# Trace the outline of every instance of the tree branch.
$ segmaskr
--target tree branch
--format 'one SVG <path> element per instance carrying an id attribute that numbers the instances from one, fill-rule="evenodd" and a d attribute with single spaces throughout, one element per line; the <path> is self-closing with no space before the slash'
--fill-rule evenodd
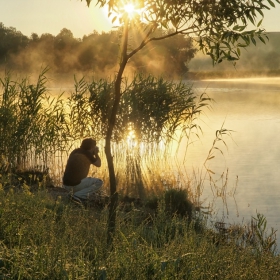
<path id="1" fill-rule="evenodd" d="M 138 47 L 133 50 L 132 52 L 127 55 L 128 60 L 129 59 L 139 51 L 146 46 L 149 42 L 154 41 L 162 40 L 168 38 L 172 37 L 179 34 L 183 34 L 187 35 L 188 34 L 192 34 L 193 32 L 192 28 L 189 27 L 182 30 L 178 30 L 175 32 L 159 37 L 155 37 L 148 39 L 149 35 L 153 32 L 153 28 L 151 28 L 145 37 L 145 38 Z M 187 32 L 185 32 L 189 29 L 191 29 L 191 31 Z"/>

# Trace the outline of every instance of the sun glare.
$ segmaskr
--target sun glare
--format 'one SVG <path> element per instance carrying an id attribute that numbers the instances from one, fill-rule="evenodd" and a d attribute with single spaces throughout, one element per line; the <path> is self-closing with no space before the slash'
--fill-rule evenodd
<path id="1" fill-rule="evenodd" d="M 135 134 L 136 133 L 132 130 L 131 129 L 128 133 L 127 138 L 127 143 L 130 148 L 133 148 L 137 146 L 137 142 Z"/>
<path id="2" fill-rule="evenodd" d="M 137 14 L 139 15 L 141 11 L 141 9 L 139 9 L 132 3 L 128 3 L 123 6 L 123 11 L 127 14 L 130 19 L 133 19 Z"/>
<path id="3" fill-rule="evenodd" d="M 122 24 L 124 19 L 126 18 L 129 20 L 133 20 L 140 17 L 144 10 L 143 6 L 142 6 L 137 2 L 140 0 L 120 0 L 116 6 L 115 9 L 110 10 L 109 16 L 113 24 L 116 20 L 119 20 L 119 23 Z"/>
<path id="4" fill-rule="evenodd" d="M 132 16 L 135 11 L 135 8 L 133 4 L 129 3 L 130 4 L 126 4 L 124 7 L 125 12 L 126 12 L 130 15 L 128 16 Z"/>

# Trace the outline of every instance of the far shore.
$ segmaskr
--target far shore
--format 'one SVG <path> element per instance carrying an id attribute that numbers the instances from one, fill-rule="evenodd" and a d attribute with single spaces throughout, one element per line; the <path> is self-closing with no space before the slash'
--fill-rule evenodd
<path id="1" fill-rule="evenodd" d="M 210 79 L 224 79 L 245 78 L 267 78 L 280 77 L 280 69 L 277 70 L 261 71 L 260 70 L 256 71 L 189 71 L 186 76 L 187 76 L 187 79 L 201 80 Z"/>

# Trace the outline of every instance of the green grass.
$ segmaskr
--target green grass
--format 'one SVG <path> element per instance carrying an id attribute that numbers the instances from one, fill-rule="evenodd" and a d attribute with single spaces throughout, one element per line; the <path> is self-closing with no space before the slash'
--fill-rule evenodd
<path id="1" fill-rule="evenodd" d="M 112 250 L 108 250 L 106 245 L 107 209 L 81 208 L 67 201 L 51 199 L 44 190 L 37 193 L 23 192 L 14 192 L 10 190 L 7 194 L 3 190 L 0 195 L 0 279 L 280 279 L 280 257 L 268 251 L 256 251 L 253 245 L 242 246 L 231 240 L 226 240 L 222 234 L 215 233 L 213 229 L 206 228 L 203 216 L 194 216 L 191 223 L 185 218 L 175 215 L 170 215 L 165 211 L 164 200 L 160 200 L 156 214 L 148 214 L 135 208 L 127 212 L 118 210 L 117 221 L 117 227 Z"/>

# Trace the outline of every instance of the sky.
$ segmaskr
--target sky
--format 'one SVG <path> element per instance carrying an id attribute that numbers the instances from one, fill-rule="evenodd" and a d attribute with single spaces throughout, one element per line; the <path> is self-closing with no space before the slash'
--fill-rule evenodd
<path id="1" fill-rule="evenodd" d="M 44 33 L 49 33 L 56 36 L 64 27 L 72 31 L 75 38 L 81 38 L 85 35 L 88 35 L 95 30 L 101 33 L 102 31 L 107 32 L 113 27 L 107 17 L 107 10 L 94 6 L 96 2 L 93 0 L 90 8 L 87 7 L 85 0 L 81 1 L 82 0 L 0 0 L 0 20 L 4 25 L 6 27 L 14 27 L 28 37 L 33 33 L 37 33 L 39 36 Z M 265 15 L 262 26 L 269 32 L 280 31 L 280 3 L 274 8 L 265 12 Z"/>

